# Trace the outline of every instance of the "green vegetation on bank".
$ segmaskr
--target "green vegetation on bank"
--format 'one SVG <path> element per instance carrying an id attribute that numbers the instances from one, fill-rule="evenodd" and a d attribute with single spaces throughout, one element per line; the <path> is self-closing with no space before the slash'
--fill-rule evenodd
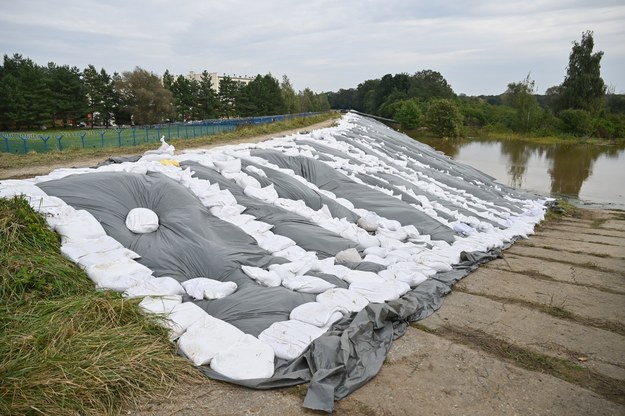
<path id="1" fill-rule="evenodd" d="M 115 414 L 121 405 L 139 396 L 164 394 L 178 378 L 193 374 L 187 361 L 175 354 L 174 347 L 168 340 L 165 330 L 139 311 L 136 300 L 125 300 L 117 293 L 95 291 L 94 286 L 84 272 L 60 254 L 59 236 L 48 229 L 45 220 L 32 210 L 24 198 L 0 199 L 0 415 L 44 414 L 48 415 L 89 414 L 96 415 Z"/>
<path id="2" fill-rule="evenodd" d="M 594 45 L 593 32 L 583 32 L 581 42 L 574 41 L 563 84 L 547 88 L 545 95 L 536 94 L 534 81 L 529 73 L 522 81 L 509 83 L 502 94 L 495 96 L 457 96 L 441 74 L 431 70 L 423 70 L 411 75 L 404 73 L 394 75 L 388 74 L 379 79 L 365 81 L 354 88 L 327 93 L 332 109 L 353 109 L 363 112 L 397 120 L 403 130 L 426 129 L 429 133 L 439 137 L 453 138 L 474 135 L 482 137 L 486 135 L 499 138 L 556 138 L 577 140 L 590 138 L 605 139 L 625 138 L 625 95 L 615 93 L 607 88 L 600 74 L 600 63 L 604 52 L 593 52 Z"/>
<path id="3" fill-rule="evenodd" d="M 88 160 L 99 157 L 103 160 L 109 157 L 142 153 L 155 148 L 157 144 L 151 143 L 128 147 L 90 148 L 73 148 L 62 151 L 51 151 L 47 153 L 30 153 L 25 155 L 21 154 L 0 153 L 0 170 L 5 169 L 34 166 L 43 166 L 62 163 L 78 163 L 82 160 Z M 260 135 L 271 134 L 277 134 L 284 131 L 304 128 L 324 121 L 339 118 L 338 112 L 327 112 L 303 118 L 298 118 L 288 121 L 271 123 L 262 125 L 254 125 L 241 127 L 234 131 L 203 137 L 199 137 L 191 139 L 177 139 L 170 142 L 179 150 L 204 146 L 211 144 L 226 144 L 234 140 L 238 140 Z"/>

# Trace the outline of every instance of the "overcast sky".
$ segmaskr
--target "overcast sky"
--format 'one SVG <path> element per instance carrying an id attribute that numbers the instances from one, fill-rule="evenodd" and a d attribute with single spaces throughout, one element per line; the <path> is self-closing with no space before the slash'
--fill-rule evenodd
<path id="1" fill-rule="evenodd" d="M 0 0 L 0 51 L 5 54 L 19 53 L 41 65 L 51 62 L 83 68 L 91 64 L 110 73 L 129 71 L 137 66 L 160 75 L 167 69 L 174 74 L 207 71 L 236 75 L 271 74 L 278 79 L 286 73 L 297 90 L 309 87 L 317 92 L 356 87 L 362 81 L 402 72 L 412 73 L 427 69 L 440 72 L 456 92 L 469 95 L 498 94 L 505 90 L 508 83 L 521 81 L 530 72 L 539 93 L 563 81 L 573 40 L 580 42 L 583 31 L 594 30 L 595 51 L 603 50 L 602 73 L 604 81 L 619 93 L 625 93 L 625 0 L 485 0 L 469 1 L 447 0 L 311 0 L 305 1 L 269 0 L 263 1 L 215 0 Z"/>

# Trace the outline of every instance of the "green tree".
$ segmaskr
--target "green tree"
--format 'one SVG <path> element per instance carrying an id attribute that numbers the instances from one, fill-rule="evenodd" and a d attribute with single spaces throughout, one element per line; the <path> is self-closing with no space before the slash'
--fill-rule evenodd
<path id="1" fill-rule="evenodd" d="M 204 119 L 216 118 L 218 115 L 218 98 L 216 93 L 212 86 L 212 80 L 208 72 L 206 70 L 202 72 L 200 81 L 199 81 L 197 97 L 197 106 L 199 118 Z"/>
<path id="2" fill-rule="evenodd" d="M 61 121 L 65 127 L 68 123 L 72 126 L 76 126 L 76 120 L 82 119 L 86 112 L 87 104 L 85 89 L 81 77 L 81 72 L 77 67 L 59 66 L 51 62 L 47 68 L 48 87 L 50 91 L 50 110 L 52 119 L 56 122 Z"/>
<path id="3" fill-rule="evenodd" d="M 517 83 L 509 83 L 506 91 L 503 95 L 504 103 L 515 109 L 516 113 L 516 117 L 512 128 L 516 131 L 528 132 L 533 130 L 537 123 L 540 117 L 540 109 L 534 94 L 535 82 L 530 79 L 529 72 L 525 79 Z"/>
<path id="4" fill-rule="evenodd" d="M 410 87 L 408 91 L 408 97 L 417 97 L 424 102 L 434 98 L 443 98 L 452 99 L 456 96 L 453 90 L 444 77 L 439 72 L 431 70 L 422 70 L 410 77 Z"/>
<path id="5" fill-rule="evenodd" d="M 287 114 L 291 114 L 300 112 L 299 107 L 299 103 L 294 89 L 287 75 L 283 75 L 282 80 L 280 86 L 282 98 L 285 106 L 285 111 Z"/>
<path id="6" fill-rule="evenodd" d="M 418 99 L 411 99 L 409 100 L 400 101 L 397 110 L 394 115 L 394 119 L 400 123 L 402 129 L 407 129 L 409 130 L 414 129 L 419 126 L 421 115 L 421 110 L 419 104 Z"/>
<path id="7" fill-rule="evenodd" d="M 237 103 L 237 108 L 241 116 L 257 116 L 282 114 L 285 110 L 285 106 L 280 87 L 278 81 L 269 74 L 264 75 L 266 76 L 257 75 L 255 79 L 240 89 L 239 100 Z"/>
<path id="8" fill-rule="evenodd" d="M 187 121 L 193 119 L 196 112 L 195 110 L 198 100 L 197 94 L 199 90 L 199 84 L 196 80 L 189 79 L 181 75 L 179 75 L 173 82 L 170 88 L 173 98 L 173 103 L 176 115 L 175 119 L 181 121 Z"/>
<path id="9" fill-rule="evenodd" d="M 426 123 L 433 133 L 440 137 L 450 137 L 454 138 L 459 136 L 463 121 L 463 117 L 458 107 L 454 101 L 450 99 L 434 99 L 429 103 L 425 118 L 426 119 Z"/>
<path id="10" fill-rule="evenodd" d="M 232 79 L 228 76 L 222 77 L 219 82 L 219 91 L 218 96 L 219 102 L 220 116 L 228 118 L 238 116 L 237 104 L 237 100 L 239 96 L 240 88 L 240 84 Z"/>
<path id="11" fill-rule="evenodd" d="M 133 71 L 123 72 L 120 84 L 120 90 L 126 99 L 127 110 L 132 114 L 134 122 L 138 124 L 152 124 L 159 123 L 170 117 L 174 110 L 172 104 L 173 99 L 171 92 L 162 85 L 160 77 L 137 66 Z"/>
<path id="12" fill-rule="evenodd" d="M 569 58 L 569 62 L 565 79 L 560 88 L 560 109 L 580 109 L 588 111 L 592 114 L 596 114 L 601 110 L 606 92 L 606 86 L 601 76 L 600 71 L 601 67 L 600 63 L 604 53 L 601 51 L 593 53 L 594 44 L 593 31 L 587 31 L 582 34 L 582 39 L 580 43 L 574 42 Z"/>

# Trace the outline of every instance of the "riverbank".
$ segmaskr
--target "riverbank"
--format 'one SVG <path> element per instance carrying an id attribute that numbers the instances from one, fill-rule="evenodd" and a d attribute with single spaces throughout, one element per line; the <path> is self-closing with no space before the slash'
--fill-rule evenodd
<path id="1" fill-rule="evenodd" d="M 412 324 L 404 336 L 395 341 L 379 374 L 367 384 L 337 404 L 335 415 L 377 415 L 414 414 L 416 408 L 420 414 L 579 415 L 613 415 L 625 413 L 625 313 L 625 218 L 621 212 L 578 209 L 574 215 L 550 220 L 542 225 L 535 236 L 516 244 L 504 253 L 503 258 L 486 264 L 457 284 L 439 311 L 426 319 Z M 301 408 L 302 397 L 306 394 L 306 386 L 266 391 L 256 391 L 207 379 L 178 385 L 167 400 L 146 400 L 123 412 L 132 415 L 235 415 L 239 414 L 272 415 L 278 413 L 284 415 L 318 414 Z"/>
<path id="2" fill-rule="evenodd" d="M 461 137 L 452 139 L 450 138 L 440 138 L 431 134 L 427 129 L 420 129 L 401 131 L 418 140 L 423 140 L 427 142 L 435 140 L 455 141 L 470 140 L 497 141 L 515 141 L 539 144 L 585 144 L 601 146 L 611 146 L 625 143 L 625 138 L 606 139 L 593 137 L 580 137 L 572 135 L 563 134 L 557 135 L 538 135 L 534 133 L 521 133 L 509 131 L 499 131 L 487 128 L 479 128 L 465 127 Z"/>

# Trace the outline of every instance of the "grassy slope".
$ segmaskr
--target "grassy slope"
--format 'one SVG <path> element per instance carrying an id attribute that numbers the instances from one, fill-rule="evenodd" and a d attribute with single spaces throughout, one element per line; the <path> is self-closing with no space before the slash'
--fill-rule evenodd
<path id="1" fill-rule="evenodd" d="M 0 415 L 23 414 L 114 414 L 122 403 L 141 395 L 162 393 L 179 377 L 190 372 L 189 363 L 177 355 L 164 330 L 139 311 L 136 301 L 122 299 L 118 293 L 97 292 L 85 273 L 59 253 L 59 235 L 47 229 L 45 220 L 33 211 L 23 198 L 0 199 Z"/>

